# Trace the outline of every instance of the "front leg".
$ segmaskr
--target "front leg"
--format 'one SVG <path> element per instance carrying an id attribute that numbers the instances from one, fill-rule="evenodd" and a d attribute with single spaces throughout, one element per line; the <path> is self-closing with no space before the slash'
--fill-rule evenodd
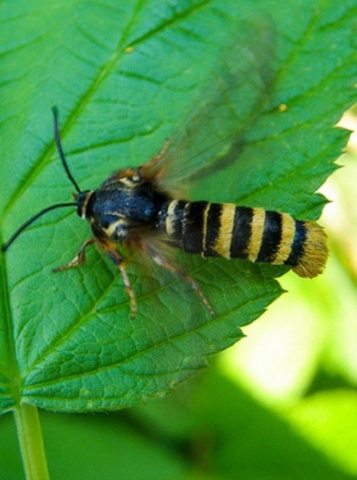
<path id="1" fill-rule="evenodd" d="M 125 260 L 121 257 L 116 248 L 116 244 L 104 238 L 98 238 L 96 239 L 98 247 L 113 261 L 113 262 L 120 271 L 121 273 L 125 288 L 130 300 L 130 315 L 132 319 L 135 318 L 138 310 L 137 302 L 134 291 L 131 285 L 129 277 L 127 273 L 125 264 Z"/>
<path id="2" fill-rule="evenodd" d="M 112 260 L 121 273 L 126 291 L 130 300 L 130 314 L 132 319 L 136 316 L 138 309 L 136 298 L 127 273 L 124 261 L 116 249 L 116 244 L 104 238 L 98 237 L 97 232 L 93 232 L 96 234 L 96 238 L 91 238 L 84 243 L 76 256 L 71 261 L 64 265 L 51 270 L 55 273 L 85 264 L 86 258 L 85 251 L 88 246 L 94 243 L 97 243 L 98 247 Z"/>
<path id="3" fill-rule="evenodd" d="M 53 269 L 52 272 L 57 273 L 61 271 L 67 270 L 71 268 L 85 264 L 86 260 L 86 258 L 85 251 L 88 246 L 96 242 L 95 238 L 91 238 L 85 242 L 82 246 L 78 253 L 71 261 L 64 265 Z"/>

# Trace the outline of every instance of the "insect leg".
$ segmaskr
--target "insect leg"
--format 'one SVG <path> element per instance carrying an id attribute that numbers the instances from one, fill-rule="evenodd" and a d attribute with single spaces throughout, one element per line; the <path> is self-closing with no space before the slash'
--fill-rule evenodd
<path id="1" fill-rule="evenodd" d="M 73 267 L 78 266 L 85 264 L 86 259 L 85 252 L 85 251 L 87 247 L 95 242 L 95 238 L 91 238 L 85 242 L 82 246 L 78 253 L 71 261 L 64 265 L 53 269 L 52 271 L 55 273 L 62 271 L 67 270 Z"/>
<path id="2" fill-rule="evenodd" d="M 165 259 L 156 254 L 150 256 L 155 263 L 165 269 L 178 276 L 189 284 L 189 285 L 199 297 L 202 302 L 207 309 L 214 318 L 215 313 L 213 308 L 199 286 L 193 278 L 189 275 L 182 269 L 176 265 L 170 263 Z"/>
<path id="3" fill-rule="evenodd" d="M 124 283 L 125 289 L 129 297 L 130 303 L 130 315 L 132 319 L 136 316 L 138 310 L 138 306 L 135 294 L 130 281 L 128 274 L 127 274 L 125 262 L 118 252 L 114 243 L 105 240 L 101 238 L 100 239 L 96 239 L 98 246 L 113 262 L 120 271 Z"/>
<path id="4" fill-rule="evenodd" d="M 138 309 L 138 307 L 136 297 L 133 289 L 130 282 L 129 276 L 128 276 L 124 262 L 122 262 L 116 267 L 118 267 L 121 273 L 125 287 L 125 289 L 129 297 L 130 301 L 130 315 L 133 320 L 136 316 Z"/>

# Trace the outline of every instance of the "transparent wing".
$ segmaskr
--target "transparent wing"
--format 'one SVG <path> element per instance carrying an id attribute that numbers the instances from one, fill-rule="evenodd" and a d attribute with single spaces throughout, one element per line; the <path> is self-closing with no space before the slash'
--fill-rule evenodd
<path id="1" fill-rule="evenodd" d="M 238 22 L 234 31 L 227 33 L 227 46 L 195 97 L 192 106 L 183 119 L 183 125 L 168 140 L 162 152 L 144 166 L 143 170 L 149 176 L 155 177 L 162 188 L 168 191 L 177 190 L 177 185 L 185 185 L 197 175 L 220 168 L 238 157 L 244 141 L 244 131 L 251 126 L 254 119 L 264 106 L 270 89 L 274 46 L 274 29 L 270 19 L 261 19 L 253 21 Z"/>

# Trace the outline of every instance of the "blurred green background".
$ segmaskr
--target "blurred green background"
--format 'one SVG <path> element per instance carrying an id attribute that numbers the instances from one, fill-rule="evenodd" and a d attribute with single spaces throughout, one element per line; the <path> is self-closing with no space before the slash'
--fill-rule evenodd
<path id="1" fill-rule="evenodd" d="M 212 358 L 210 368 L 183 385 L 165 399 L 158 399 L 146 405 L 114 414 L 59 415 L 40 412 L 51 478 L 56 479 L 190 479 L 317 479 L 340 479 L 357 478 L 357 332 L 356 309 L 357 258 L 356 254 L 357 206 L 354 199 L 357 179 L 357 135 L 353 134 L 347 151 L 338 162 L 343 165 L 320 190 L 332 201 L 326 207 L 321 221 L 329 234 L 331 254 L 325 274 L 310 282 L 289 273 L 280 280 L 288 292 L 271 306 L 261 319 L 245 329 L 247 337 L 230 349 Z M 0 478 L 10 480 L 24 478 L 12 415 L 0 418 L 1 443 L 0 448 Z M 347 128 L 354 128 L 357 122 L 351 111 L 342 121 Z"/>

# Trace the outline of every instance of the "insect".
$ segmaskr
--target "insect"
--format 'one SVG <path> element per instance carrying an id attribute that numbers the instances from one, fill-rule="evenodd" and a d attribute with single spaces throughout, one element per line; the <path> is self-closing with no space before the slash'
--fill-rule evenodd
<path id="1" fill-rule="evenodd" d="M 155 263 L 186 280 L 199 296 L 210 313 L 215 314 L 212 307 L 194 279 L 166 257 L 164 245 L 178 248 L 188 253 L 211 257 L 239 258 L 279 265 L 283 264 L 291 266 L 293 271 L 301 277 L 314 277 L 322 272 L 327 258 L 326 236 L 322 228 L 314 222 L 296 220 L 289 214 L 235 205 L 230 203 L 212 203 L 205 201 L 192 202 L 172 197 L 161 185 L 165 170 L 164 158 L 170 146 L 167 141 L 162 151 L 147 163 L 136 168 L 121 169 L 108 178 L 98 189 L 82 191 L 72 176 L 63 152 L 58 129 L 58 112 L 54 106 L 54 131 L 57 148 L 65 171 L 76 190 L 73 202 L 56 204 L 42 210 L 24 223 L 1 249 L 5 252 L 20 234 L 37 219 L 52 210 L 65 207 L 76 207 L 78 215 L 89 222 L 93 236 L 84 243 L 76 256 L 67 264 L 54 270 L 58 272 L 86 263 L 85 253 L 88 246 L 94 243 L 112 260 L 121 273 L 130 301 L 131 317 L 136 315 L 138 306 L 126 269 L 125 261 L 118 251 L 118 244 L 124 243 L 150 256 Z"/>
<path id="2" fill-rule="evenodd" d="M 214 315 L 213 308 L 195 280 L 172 260 L 170 252 L 175 248 L 191 254 L 198 254 L 204 257 L 242 258 L 255 262 L 290 266 L 298 276 L 311 278 L 321 273 L 327 260 L 326 234 L 316 222 L 296 220 L 290 214 L 236 205 L 231 203 L 211 203 L 207 201 L 190 201 L 176 189 L 190 162 L 208 164 L 205 156 L 225 159 L 236 156 L 239 145 L 239 136 L 233 136 L 236 120 L 232 117 L 230 130 L 223 133 L 227 142 L 212 137 L 211 148 L 195 156 L 189 154 L 191 138 L 196 138 L 200 142 L 204 135 L 209 137 L 210 133 L 197 134 L 203 118 L 208 125 L 216 123 L 212 132 L 220 131 L 216 121 L 220 114 L 225 118 L 231 115 L 232 105 L 238 103 L 237 78 L 244 78 L 245 72 L 241 66 L 245 59 L 240 55 L 241 63 L 237 63 L 235 58 L 224 67 L 216 83 L 185 127 L 185 132 L 175 141 L 166 141 L 162 150 L 142 166 L 118 170 L 95 190 L 81 190 L 70 171 L 63 150 L 59 133 L 57 107 L 53 108 L 55 140 L 60 159 L 67 176 L 76 190 L 73 202 L 56 204 L 42 210 L 25 222 L 12 236 L 2 248 L 4 252 L 26 228 L 43 215 L 56 208 L 75 207 L 79 216 L 89 222 L 92 233 L 91 238 L 84 242 L 77 255 L 67 264 L 54 270 L 58 272 L 86 263 L 86 248 L 94 244 L 109 257 L 121 273 L 124 285 L 129 296 L 131 316 L 136 316 L 138 305 L 126 268 L 126 263 L 118 248 L 122 244 L 135 251 L 139 251 L 148 256 L 157 264 L 186 281 L 197 294 L 210 313 Z M 254 79 L 256 85 L 266 84 L 265 78 L 259 74 Z M 252 55 L 248 55 L 249 61 L 244 68 L 250 71 Z M 227 110 L 221 111 L 222 105 L 228 105 Z M 266 45 L 267 41 L 263 36 L 261 43 Z M 177 152 L 183 146 L 184 153 Z M 253 101 L 251 110 L 256 109 Z"/>

